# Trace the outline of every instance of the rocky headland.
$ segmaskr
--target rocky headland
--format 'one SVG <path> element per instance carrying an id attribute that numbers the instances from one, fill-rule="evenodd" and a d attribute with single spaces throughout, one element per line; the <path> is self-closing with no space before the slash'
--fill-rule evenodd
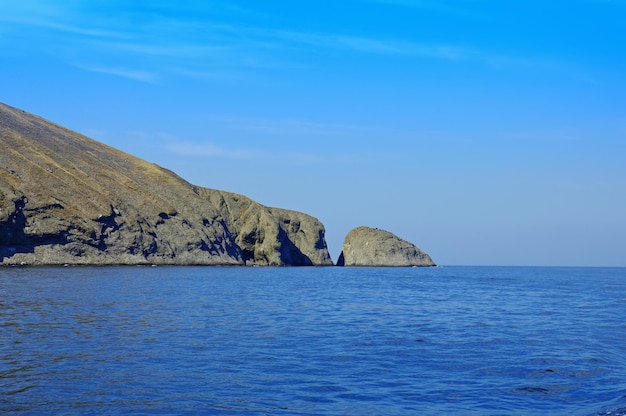
<path id="1" fill-rule="evenodd" d="M 346 235 L 341 253 L 337 263 L 338 266 L 436 266 L 430 256 L 411 243 L 402 239 L 387 231 L 375 228 L 371 228 L 362 226 L 352 230 Z"/>
<path id="2" fill-rule="evenodd" d="M 195 186 L 168 170 L 115 149 L 16 108 L 0 103 L 0 265 L 25 264 L 34 265 L 75 264 L 104 265 L 110 264 L 233 265 L 333 265 L 326 246 L 324 226 L 317 219 L 304 213 L 264 206 L 242 195 Z"/>
<path id="3" fill-rule="evenodd" d="M 34 115 L 0 103 L 0 265 L 132 265 L 145 264 L 168 265 L 205 265 L 328 266 L 333 264 L 327 249 L 324 227 L 318 219 L 300 212 L 264 206 L 243 195 L 192 185 L 171 171 L 108 146 Z M 337 266 L 434 266 L 430 257 L 412 244 L 386 231 L 360 226 L 347 234 Z"/>

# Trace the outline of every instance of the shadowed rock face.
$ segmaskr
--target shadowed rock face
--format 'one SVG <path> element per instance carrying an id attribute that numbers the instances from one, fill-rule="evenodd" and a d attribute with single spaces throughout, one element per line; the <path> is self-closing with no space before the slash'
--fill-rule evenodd
<path id="1" fill-rule="evenodd" d="M 266 207 L 241 195 L 193 186 L 172 172 L 100 143 L 35 116 L 0 103 L 0 264 L 165 264 L 332 265 L 324 237 L 324 226 L 316 219 L 300 212 Z"/>
<path id="2" fill-rule="evenodd" d="M 338 266 L 436 266 L 429 255 L 422 251 L 414 245 L 400 238 L 389 232 L 378 229 L 366 227 L 357 227 L 349 232 L 345 238 L 342 251 L 337 263 Z"/>

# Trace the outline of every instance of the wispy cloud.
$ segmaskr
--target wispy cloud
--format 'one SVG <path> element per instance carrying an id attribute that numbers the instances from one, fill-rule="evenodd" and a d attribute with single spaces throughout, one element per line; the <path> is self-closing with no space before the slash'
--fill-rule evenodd
<path id="1" fill-rule="evenodd" d="M 170 41 L 161 41 L 157 42 L 138 39 L 134 39 L 127 41 L 120 41 L 112 39 L 91 41 L 90 45 L 100 50 L 105 50 L 111 53 L 148 57 L 164 57 L 173 59 L 188 58 L 204 58 L 212 56 L 220 57 L 228 49 L 221 45 L 205 45 L 198 43 L 178 43 Z"/>
<path id="2" fill-rule="evenodd" d="M 50 30 L 62 33 L 97 38 L 120 39 L 127 39 L 130 37 L 125 33 L 113 30 L 83 27 L 79 25 L 72 25 L 59 23 L 41 16 L 39 17 L 26 17 L 22 16 L 18 17 L 9 17 L 0 18 L 0 21 L 6 24 L 18 25 Z"/>
<path id="3" fill-rule="evenodd" d="M 563 128 L 563 129 L 524 131 L 515 131 L 503 132 L 498 136 L 501 138 L 508 141 L 533 142 L 572 142 L 580 140 L 580 135 L 572 131 Z"/>
<path id="4" fill-rule="evenodd" d="M 0 22 L 6 27 L 27 27 L 31 29 L 42 29 L 52 32 L 89 37 L 97 37 L 113 39 L 119 39 L 128 38 L 128 34 L 114 25 L 108 25 L 104 26 L 99 23 L 96 15 L 92 16 L 87 12 L 80 13 L 62 2 L 45 2 L 34 0 L 25 0 L 21 2 L 9 2 L 0 6 Z M 89 22 L 88 26 L 79 22 Z"/>
<path id="5" fill-rule="evenodd" d="M 242 159 L 265 158 L 270 157 L 269 153 L 265 151 L 256 149 L 232 149 L 226 148 L 210 143 L 196 143 L 188 141 L 181 141 L 179 142 L 171 143 L 165 146 L 166 150 L 178 155 L 184 156 L 201 157 L 208 157 L 232 159 Z"/>
<path id="6" fill-rule="evenodd" d="M 279 161 L 282 163 L 288 162 L 295 163 L 318 163 L 324 160 L 320 155 L 303 153 L 290 151 L 282 152 L 270 152 L 257 148 L 229 148 L 206 142 L 198 143 L 187 141 L 180 141 L 176 142 L 171 142 L 164 147 L 167 151 L 180 156 L 189 157 L 193 157 L 240 160 L 254 160 L 258 161 L 265 160 L 274 163 Z"/>
<path id="7" fill-rule="evenodd" d="M 377 55 L 389 58 L 411 58 L 443 60 L 451 63 L 468 62 L 480 62 L 489 66 L 501 68 L 538 66 L 551 67 L 555 65 L 530 58 L 504 56 L 465 45 L 450 43 L 423 42 L 413 39 L 355 34 L 304 31 L 265 27 L 259 23 L 233 24 L 228 15 L 210 13 L 202 8 L 203 15 L 198 16 L 190 12 L 172 15 L 163 12 L 169 8 L 166 2 L 156 2 L 155 13 L 133 17 L 132 10 L 127 11 L 127 19 L 111 19 L 85 5 L 80 7 L 68 5 L 45 8 L 31 16 L 24 9 L 0 16 L 0 22 L 18 26 L 28 36 L 27 28 L 33 27 L 49 32 L 60 42 L 34 43 L 39 48 L 48 48 L 56 55 L 65 56 L 71 62 L 89 62 L 89 65 L 75 65 L 85 70 L 115 75 L 142 82 L 152 82 L 167 73 L 211 80 L 231 79 L 250 75 L 249 70 L 264 70 L 276 72 L 292 71 L 320 64 L 319 57 L 341 51 L 354 54 Z M 456 14 L 473 14 L 473 9 L 466 3 L 426 0 L 358 0 L 392 5 L 427 9 Z M 319 59 L 309 59 L 313 52 Z M 137 67 L 147 68 L 143 70 L 130 69 Z M 245 13 L 239 9 L 234 13 Z"/>
<path id="8" fill-rule="evenodd" d="M 417 8 L 442 13 L 458 15 L 463 17 L 480 18 L 484 18 L 487 16 L 475 10 L 467 7 L 458 6 L 453 2 L 442 0 L 433 1 L 431 0 L 363 0 L 372 3 L 376 3 L 397 6 Z"/>
<path id="9" fill-rule="evenodd" d="M 407 156 L 384 140 L 391 137 L 396 138 L 400 135 L 409 135 L 415 138 L 416 132 L 412 131 L 408 132 L 375 125 L 359 125 L 328 123 L 305 120 L 281 119 L 230 116 L 214 116 L 204 119 L 212 128 L 214 139 L 195 138 L 191 140 L 160 134 L 162 146 L 169 153 L 188 158 L 206 158 L 249 161 L 259 163 L 322 165 L 363 163 L 374 160 L 388 159 L 399 160 Z M 423 132 L 418 132 L 416 137 L 423 137 Z"/>
<path id="10" fill-rule="evenodd" d="M 314 137 L 318 138 L 347 137 L 361 137 L 363 134 L 374 131 L 379 131 L 382 129 L 372 126 L 355 125 L 347 124 L 318 122 L 305 120 L 288 119 L 253 118 L 247 117 L 218 116 L 207 118 L 214 125 L 225 125 L 230 129 L 242 131 L 249 131 L 282 137 Z"/>
<path id="11" fill-rule="evenodd" d="M 452 45 L 409 42 L 395 39 L 386 39 L 336 34 L 328 34 L 308 32 L 252 29 L 251 33 L 274 40 L 274 42 L 293 48 L 311 47 L 322 50 L 344 50 L 361 53 L 384 55 L 397 55 L 414 56 L 452 60 L 456 60 L 474 55 L 476 53 L 468 49 Z"/>
<path id="12" fill-rule="evenodd" d="M 137 81 L 150 83 L 156 81 L 158 77 L 156 74 L 148 71 L 133 70 L 131 69 L 120 67 L 107 67 L 91 66 L 79 64 L 75 64 L 76 67 L 89 71 L 107 74 L 121 77 Z"/>

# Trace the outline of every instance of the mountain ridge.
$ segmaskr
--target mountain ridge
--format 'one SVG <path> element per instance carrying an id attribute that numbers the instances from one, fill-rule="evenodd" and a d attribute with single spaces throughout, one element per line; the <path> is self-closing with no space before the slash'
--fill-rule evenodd
<path id="1" fill-rule="evenodd" d="M 202 264 L 267 265 L 332 265 L 324 235 L 324 227 L 316 218 L 300 212 L 264 206 L 243 195 L 193 185 L 171 171 L 99 142 L 25 111 L 0 103 L 0 142 L 4 150 L 0 156 L 0 264 Z"/>

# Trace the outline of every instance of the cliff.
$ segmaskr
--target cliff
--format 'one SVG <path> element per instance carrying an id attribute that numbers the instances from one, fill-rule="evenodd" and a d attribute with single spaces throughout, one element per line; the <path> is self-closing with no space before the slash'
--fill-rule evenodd
<path id="1" fill-rule="evenodd" d="M 0 264 L 139 264 L 276 265 L 332 265 L 325 241 L 323 225 L 316 219 L 300 212 L 267 207 L 241 195 L 194 186 L 170 171 L 110 147 L 33 115 L 0 103 Z"/>
<path id="2" fill-rule="evenodd" d="M 337 263 L 338 266 L 436 266 L 430 256 L 411 243 L 401 239 L 390 232 L 375 228 L 363 227 L 357 227 L 349 232 L 346 236 L 343 245 L 342 251 Z"/>

